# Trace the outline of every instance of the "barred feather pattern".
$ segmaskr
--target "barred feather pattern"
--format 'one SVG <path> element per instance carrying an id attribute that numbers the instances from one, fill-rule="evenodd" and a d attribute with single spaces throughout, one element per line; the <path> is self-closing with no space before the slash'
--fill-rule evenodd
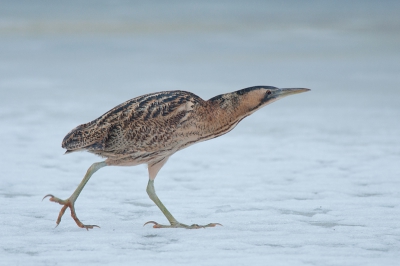
<path id="1" fill-rule="evenodd" d="M 62 143 L 62 147 L 67 149 L 67 153 L 75 151 L 84 150 L 98 155 L 107 158 L 106 163 L 110 165 L 124 165 L 129 166 L 145 163 L 154 164 L 168 157 L 177 151 L 201 141 L 217 137 L 230 131 L 245 117 L 254 111 L 252 108 L 260 102 L 261 93 L 253 93 L 249 88 L 234 92 L 217 96 L 207 101 L 192 93 L 184 91 L 166 91 L 148 94 L 137 97 L 120 104 L 98 118 L 88 123 L 80 125 L 67 134 Z"/>

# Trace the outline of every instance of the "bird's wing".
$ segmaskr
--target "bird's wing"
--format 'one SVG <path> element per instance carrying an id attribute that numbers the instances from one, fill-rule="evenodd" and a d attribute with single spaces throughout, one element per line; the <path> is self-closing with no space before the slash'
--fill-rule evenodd
<path id="1" fill-rule="evenodd" d="M 144 150 L 149 151 L 155 149 L 159 149 L 158 145 L 162 145 L 168 143 L 171 134 L 184 123 L 195 106 L 204 101 L 193 93 L 182 91 L 166 91 L 144 95 L 127 101 L 117 106 L 98 118 L 90 122 L 77 127 L 67 134 L 62 143 L 62 147 L 67 149 L 67 153 L 78 150 L 88 150 L 107 157 L 107 154 L 127 154 Z"/>

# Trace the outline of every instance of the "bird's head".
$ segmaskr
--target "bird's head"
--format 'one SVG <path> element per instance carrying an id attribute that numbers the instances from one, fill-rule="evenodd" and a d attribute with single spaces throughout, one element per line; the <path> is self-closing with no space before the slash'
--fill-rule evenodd
<path id="1" fill-rule="evenodd" d="M 235 92 L 242 105 L 247 107 L 249 112 L 255 111 L 271 103 L 287 96 L 303 92 L 309 91 L 309 89 L 303 88 L 278 88 L 270 86 L 255 86 L 239 90 Z"/>

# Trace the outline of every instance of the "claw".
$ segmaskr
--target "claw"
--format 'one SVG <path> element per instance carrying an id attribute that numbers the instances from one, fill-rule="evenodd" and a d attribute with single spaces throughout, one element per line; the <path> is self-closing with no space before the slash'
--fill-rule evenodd
<path id="1" fill-rule="evenodd" d="M 147 225 L 148 224 L 152 224 L 150 223 L 154 224 L 153 227 L 154 228 L 160 228 L 160 226 L 157 222 L 153 221 L 150 221 L 146 222 L 143 226 Z"/>
<path id="2" fill-rule="evenodd" d="M 152 223 L 156 225 L 159 224 L 157 222 L 153 221 L 149 221 L 147 222 L 142 226 L 148 225 L 146 224 Z"/>
<path id="3" fill-rule="evenodd" d="M 67 205 L 69 200 L 63 200 L 58 198 L 51 194 L 47 194 L 47 195 L 43 197 L 42 202 L 45 198 L 50 197 L 49 200 L 49 201 L 59 203 L 61 205 Z"/>
<path id="4" fill-rule="evenodd" d="M 48 194 L 44 196 L 42 200 L 42 202 L 45 198 L 49 197 L 54 198 L 54 195 L 50 194 Z"/>

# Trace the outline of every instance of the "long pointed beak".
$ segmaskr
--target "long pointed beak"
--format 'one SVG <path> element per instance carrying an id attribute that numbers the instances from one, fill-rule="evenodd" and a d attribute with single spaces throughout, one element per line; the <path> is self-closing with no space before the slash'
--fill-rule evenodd
<path id="1" fill-rule="evenodd" d="M 276 91 L 276 97 L 280 98 L 288 96 L 294 94 L 302 93 L 303 92 L 310 91 L 310 89 L 304 88 L 282 88 Z"/>

